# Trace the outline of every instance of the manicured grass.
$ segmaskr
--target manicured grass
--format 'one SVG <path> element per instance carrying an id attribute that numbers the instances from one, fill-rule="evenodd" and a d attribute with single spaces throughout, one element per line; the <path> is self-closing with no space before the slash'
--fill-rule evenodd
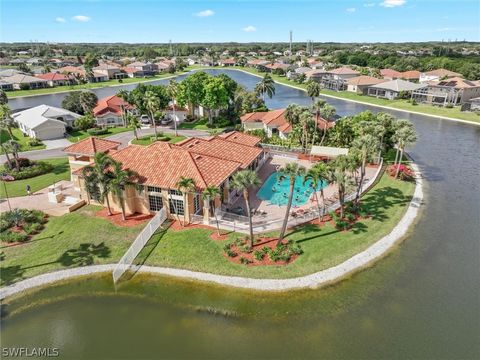
<path id="1" fill-rule="evenodd" d="M 69 141 L 75 143 L 79 141 L 94 135 L 89 134 L 88 131 L 84 130 L 76 130 L 70 132 L 68 137 L 67 138 Z M 132 131 L 132 129 L 124 127 L 113 127 L 108 129 L 108 134 L 96 135 L 94 136 L 101 138 L 108 137 L 112 135 L 128 131 Z"/>
<path id="2" fill-rule="evenodd" d="M 9 197 L 26 196 L 26 186 L 30 185 L 32 193 L 33 192 L 40 190 L 52 184 L 57 181 L 70 179 L 70 170 L 67 157 L 55 158 L 42 161 L 52 164 L 55 168 L 49 173 L 28 179 L 5 182 L 5 183 Z M 0 186 L 0 197 L 5 199 L 5 191 L 3 182 Z"/>
<path id="3" fill-rule="evenodd" d="M 305 253 L 294 262 L 286 266 L 249 267 L 232 263 L 224 257 L 222 248 L 226 242 L 243 235 L 231 234 L 226 241 L 214 241 L 209 236 L 214 230 L 189 228 L 178 231 L 170 229 L 159 232 L 153 236 L 135 262 L 148 265 L 165 266 L 221 274 L 265 278 L 287 278 L 309 274 L 335 265 L 363 250 L 389 232 L 402 217 L 413 193 L 415 184 L 392 179 L 385 174 L 362 200 L 371 214 L 370 218 L 360 221 L 348 232 L 337 231 L 331 223 L 321 227 L 307 224 L 291 230 L 287 238 L 298 241 Z M 76 212 L 57 218 L 51 218 L 44 231 L 25 244 L 0 249 L 5 253 L 1 271 L 2 284 L 8 283 L 49 271 L 57 270 L 68 267 L 93 264 L 110 263 L 117 261 L 128 247 L 131 241 L 140 230 L 142 225 L 135 228 L 120 228 L 103 219 L 94 217 L 95 207 L 88 206 Z"/>
<path id="4" fill-rule="evenodd" d="M 156 141 L 154 141 L 154 137 L 153 135 L 149 135 L 149 136 L 140 137 L 137 141 L 137 139 L 132 140 L 132 144 L 141 145 L 146 146 L 151 144 Z M 177 136 L 171 135 L 169 134 L 162 137 L 162 140 L 156 140 L 159 141 L 164 141 L 163 138 L 169 138 L 168 142 L 172 143 L 176 143 L 186 139 L 186 137 L 181 135 Z"/>
<path id="5" fill-rule="evenodd" d="M 480 116 L 472 112 L 462 112 L 458 106 L 451 108 L 447 108 L 422 104 L 414 105 L 409 103 L 405 100 L 400 99 L 396 100 L 378 99 L 373 97 L 361 95 L 346 91 L 337 92 L 332 90 L 322 89 L 321 94 L 327 95 L 346 100 L 353 100 L 373 105 L 387 106 L 395 110 L 403 110 L 417 112 L 429 115 L 434 115 L 458 119 L 480 123 Z M 299 84 L 284 77 L 273 74 L 270 74 L 275 81 L 282 84 L 294 86 L 302 89 L 306 89 L 306 84 Z M 239 67 L 231 67 L 228 69 L 235 69 L 240 70 L 263 77 L 266 73 L 262 73 L 255 69 Z"/>
<path id="6" fill-rule="evenodd" d="M 47 146 L 43 145 L 33 146 L 29 145 L 28 143 L 31 138 L 26 136 L 22 133 L 20 129 L 14 128 L 16 129 L 12 129 L 13 136 L 15 141 L 17 141 L 20 145 L 20 151 L 26 151 L 43 149 Z M 0 130 L 0 143 L 3 143 L 11 139 L 9 135 L 6 131 L 2 130 L 1 132 Z M 4 153 L 3 148 L 0 148 L 0 153 Z"/>
<path id="7" fill-rule="evenodd" d="M 218 131 L 222 131 L 226 128 L 222 127 L 216 127 L 214 128 L 208 127 L 208 119 L 203 118 L 195 121 L 189 122 L 184 122 L 180 124 L 178 128 L 181 129 L 207 130 L 208 131 L 213 130 Z"/>
<path id="8" fill-rule="evenodd" d="M 182 74 L 191 70 L 188 66 L 183 72 L 177 72 L 173 74 L 168 73 L 156 75 L 156 76 L 141 78 L 125 78 L 121 83 L 117 80 L 111 80 L 103 82 L 97 83 L 91 83 L 78 85 L 56 86 L 58 87 L 27 90 L 17 90 L 6 92 L 8 98 L 13 98 L 22 96 L 37 95 L 55 93 L 59 92 L 80 90 L 100 88 L 130 84 L 141 83 L 146 82 L 153 81 L 165 78 Z"/>

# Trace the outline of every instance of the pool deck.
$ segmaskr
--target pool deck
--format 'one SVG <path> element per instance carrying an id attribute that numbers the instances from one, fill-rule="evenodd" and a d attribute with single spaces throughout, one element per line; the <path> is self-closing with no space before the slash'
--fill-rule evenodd
<path id="1" fill-rule="evenodd" d="M 254 210 L 266 212 L 266 215 L 262 216 L 256 215 L 253 216 L 253 221 L 259 220 L 268 221 L 276 221 L 284 218 L 285 214 L 286 205 L 278 205 L 272 204 L 267 200 L 260 200 L 256 195 L 259 189 L 249 192 L 251 208 Z M 278 167 L 281 167 L 292 162 L 292 158 L 290 158 L 279 156 L 273 156 L 265 162 L 265 163 L 257 173 L 263 184 L 272 173 L 276 172 Z M 335 197 L 338 192 L 336 184 L 330 184 L 323 189 L 325 200 L 327 202 Z M 299 206 L 292 206 L 292 211 L 303 211 L 317 205 L 316 199 L 313 192 L 306 204 Z M 231 208 L 242 207 L 246 214 L 245 207 L 245 203 L 243 196 L 239 196 L 230 206 Z M 374 177 L 377 167 L 375 166 L 367 166 L 366 171 L 365 179 L 370 179 Z M 308 169 L 315 164 L 307 160 L 300 160 L 296 159 L 294 161 Z M 317 191 L 318 197 L 320 201 L 320 206 L 323 206 L 321 199 L 320 191 Z"/>

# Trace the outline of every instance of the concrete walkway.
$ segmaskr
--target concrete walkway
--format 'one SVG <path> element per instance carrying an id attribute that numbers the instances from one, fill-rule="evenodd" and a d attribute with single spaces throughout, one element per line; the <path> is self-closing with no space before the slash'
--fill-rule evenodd
<path id="1" fill-rule="evenodd" d="M 423 181 L 417 165 L 411 164 L 416 176 L 416 185 L 413 197 L 405 214 L 392 231 L 365 250 L 338 265 L 312 274 L 300 277 L 287 279 L 259 279 L 219 275 L 179 269 L 160 267 L 143 266 L 138 270 L 142 273 L 150 273 L 211 282 L 222 285 L 264 291 L 281 291 L 304 288 L 316 288 L 336 282 L 349 275 L 366 267 L 382 257 L 392 249 L 394 245 L 404 238 L 418 214 L 423 201 Z M 116 264 L 107 264 L 62 270 L 37 276 L 0 289 L 0 300 L 31 288 L 42 286 L 61 280 L 86 275 L 113 271 Z"/>

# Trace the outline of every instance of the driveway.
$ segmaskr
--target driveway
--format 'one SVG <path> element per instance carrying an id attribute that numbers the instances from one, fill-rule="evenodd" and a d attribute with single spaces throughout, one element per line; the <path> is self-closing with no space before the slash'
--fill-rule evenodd
<path id="1" fill-rule="evenodd" d="M 64 138 L 60 139 L 52 140 L 45 140 L 41 141 L 46 145 L 46 148 L 47 150 L 52 149 L 62 149 L 66 147 L 67 146 L 71 145 L 71 142 L 68 140 Z"/>

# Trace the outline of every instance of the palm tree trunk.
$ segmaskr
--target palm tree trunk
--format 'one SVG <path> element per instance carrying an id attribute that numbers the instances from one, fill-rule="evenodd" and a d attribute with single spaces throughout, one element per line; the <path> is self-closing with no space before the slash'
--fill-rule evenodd
<path id="1" fill-rule="evenodd" d="M 360 202 L 360 195 L 362 190 L 363 184 L 363 180 L 365 176 L 365 169 L 366 163 L 366 159 L 365 157 L 362 161 L 362 163 L 360 171 L 360 178 L 359 182 L 357 186 L 357 190 L 355 200 L 356 207 Z"/>
<path id="2" fill-rule="evenodd" d="M 119 198 L 120 206 L 121 204 L 122 220 L 125 221 L 126 221 L 126 218 L 125 207 L 123 199 Z"/>
<path id="3" fill-rule="evenodd" d="M 326 208 L 324 193 L 323 188 L 319 191 L 321 192 L 321 196 L 323 205 L 322 214 L 320 221 L 323 221 Z"/>
<path id="4" fill-rule="evenodd" d="M 173 114 L 174 128 L 175 130 L 174 129 L 175 136 L 178 136 L 177 125 L 175 109 L 175 101 L 173 104 Z"/>
<path id="5" fill-rule="evenodd" d="M 400 151 L 400 158 L 399 163 L 396 169 L 395 178 L 399 177 L 398 176 L 401 162 L 401 160 L 403 157 L 403 148 L 401 148 Z"/>
<path id="6" fill-rule="evenodd" d="M 397 163 L 399 151 L 399 147 L 397 143 L 396 152 L 396 157 L 395 155 L 394 165 L 398 164 Z"/>
<path id="7" fill-rule="evenodd" d="M 137 130 L 135 127 L 133 130 L 135 138 L 136 138 L 137 141 L 138 139 L 138 135 Z"/>
<path id="8" fill-rule="evenodd" d="M 184 212 L 183 216 L 184 220 L 184 227 L 186 224 L 186 212 L 188 208 L 187 203 L 187 195 L 185 192 L 183 196 L 184 200 L 183 199 L 184 203 L 184 209 L 183 213 Z"/>
<path id="9" fill-rule="evenodd" d="M 295 178 L 291 179 L 290 180 L 290 191 L 286 212 L 285 217 L 282 226 L 278 241 L 277 242 L 277 246 L 279 246 L 282 242 L 284 238 L 288 223 L 292 201 L 293 199 L 294 188 Z"/>
<path id="10" fill-rule="evenodd" d="M 216 211 L 215 205 L 215 201 L 213 201 L 215 200 L 211 201 L 211 204 L 214 216 L 216 222 L 217 232 L 218 236 L 220 236 L 220 230 L 218 221 L 216 212 L 215 209 Z"/>
<path id="11" fill-rule="evenodd" d="M 106 199 L 108 214 L 110 217 L 112 214 L 112 213 L 109 201 L 108 194 L 107 194 L 105 198 Z"/>
<path id="12" fill-rule="evenodd" d="M 248 190 L 244 190 L 243 195 L 245 199 L 247 211 L 247 215 L 249 220 L 249 224 L 250 242 L 250 249 L 253 249 L 253 239 L 254 241 L 253 229 L 252 216 L 250 208 L 250 203 Z"/>
<path id="13" fill-rule="evenodd" d="M 157 129 L 156 127 L 156 123 L 153 112 L 151 112 L 151 117 L 154 129 L 155 139 L 158 139 Z"/>
<path id="14" fill-rule="evenodd" d="M 2 144 L 2 148 L 4 152 L 8 163 L 11 169 L 12 167 L 12 162 L 8 154 L 7 148 L 6 150 L 5 147 L 4 148 Z"/>
<path id="15" fill-rule="evenodd" d="M 344 197 L 343 186 L 341 189 L 339 186 L 339 193 L 340 211 L 340 216 L 342 220 L 344 217 Z"/>
<path id="16" fill-rule="evenodd" d="M 317 203 L 318 217 L 320 223 L 322 220 L 322 216 L 323 212 L 321 212 L 320 204 L 318 196 L 316 189 L 314 191 L 315 198 Z"/>

